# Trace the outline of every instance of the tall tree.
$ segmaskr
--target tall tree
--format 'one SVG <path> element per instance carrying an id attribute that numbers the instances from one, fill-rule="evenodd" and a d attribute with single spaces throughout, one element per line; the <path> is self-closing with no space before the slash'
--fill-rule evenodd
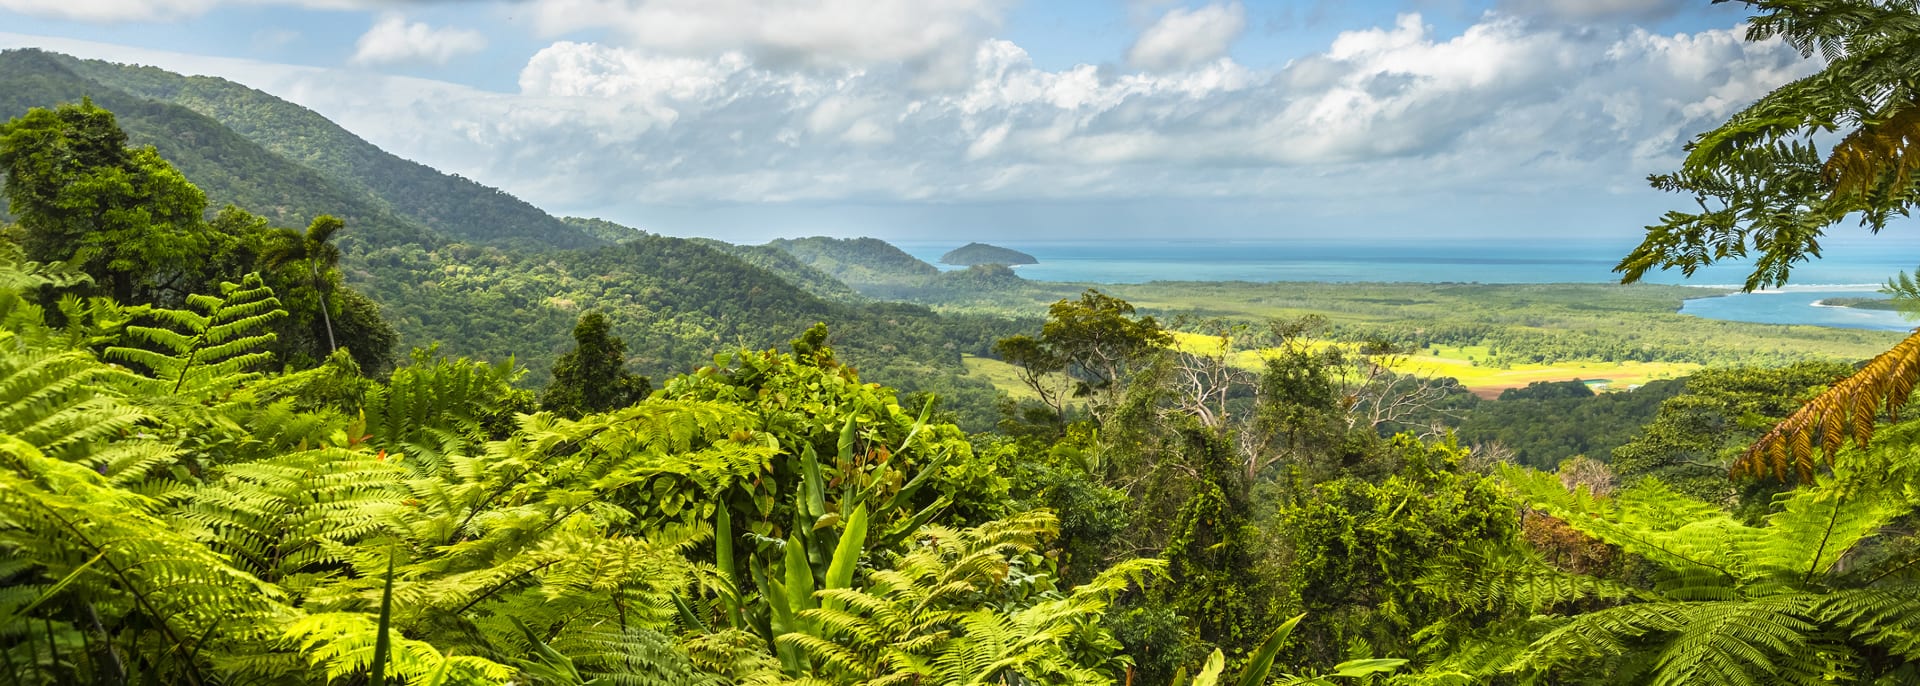
<path id="1" fill-rule="evenodd" d="M 541 397 L 541 405 L 545 409 L 569 416 L 576 416 L 624 407 L 646 397 L 651 391 L 649 379 L 626 370 L 626 348 L 623 340 L 611 334 L 605 316 L 597 311 L 583 314 L 572 333 L 577 346 L 556 360 L 553 370 L 554 378 Z"/>
<path id="2" fill-rule="evenodd" d="M 0 127 L 0 169 L 6 176 L 5 196 L 23 231 L 27 259 L 44 262 L 72 262 L 123 301 L 154 301 L 163 291 L 177 299 L 203 285 L 197 270 L 209 248 L 204 219 L 206 197 L 151 147 L 130 148 L 112 113 L 85 101 L 51 110 L 36 108 Z"/>
<path id="3" fill-rule="evenodd" d="M 1135 316 L 1135 307 L 1126 301 L 1088 288 L 1077 301 L 1064 299 L 1053 304 L 1039 338 L 1022 334 L 1002 339 L 994 344 L 994 351 L 1006 361 L 1019 367 L 1022 380 L 1031 388 L 1062 418 L 1070 397 L 1087 398 L 1094 407 L 1096 416 L 1116 403 L 1135 368 L 1173 341 L 1171 336 L 1152 316 Z M 1061 388 L 1063 379 L 1069 387 Z"/>
<path id="4" fill-rule="evenodd" d="M 329 295 L 332 275 L 340 262 L 341 252 L 332 242 L 333 237 L 344 227 L 344 221 L 329 215 L 321 215 L 313 220 L 304 233 L 287 231 L 284 240 L 266 256 L 268 265 L 276 267 L 295 262 L 305 262 L 312 284 L 320 300 L 320 309 L 327 336 L 329 354 L 338 348 L 334 332 Z"/>

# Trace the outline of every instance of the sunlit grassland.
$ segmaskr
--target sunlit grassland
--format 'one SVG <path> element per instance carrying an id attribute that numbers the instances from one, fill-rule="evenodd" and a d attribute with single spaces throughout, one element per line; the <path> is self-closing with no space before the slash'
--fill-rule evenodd
<path id="1" fill-rule="evenodd" d="M 1183 330 L 1202 330 L 1204 321 L 1218 319 L 1251 324 L 1310 315 L 1325 319 L 1338 339 L 1357 340 L 1375 332 L 1414 332 L 1448 330 L 1458 333 L 1439 341 L 1449 346 L 1468 345 L 1468 350 L 1436 354 L 1439 359 L 1486 361 L 1495 352 L 1475 353 L 1472 348 L 1500 344 L 1499 354 L 1513 364 L 1502 370 L 1486 363 L 1459 370 L 1471 383 L 1499 384 L 1568 375 L 1601 376 L 1623 384 L 1687 371 L 1699 365 L 1783 364 L 1803 359 L 1865 360 L 1900 341 L 1901 333 L 1811 326 L 1745 323 L 1707 319 L 1678 313 L 1686 299 L 1727 294 L 1729 289 L 1663 285 L 1571 284 L 1503 284 L 1164 282 L 1141 284 L 1081 284 L 1034 282 L 1020 288 L 997 292 L 956 294 L 952 300 L 922 298 L 916 301 L 947 311 L 991 312 L 1022 317 L 1044 317 L 1047 305 L 1093 287 L 1133 303 L 1141 311 Z"/>
<path id="2" fill-rule="evenodd" d="M 1018 370 L 1014 365 L 996 359 L 971 355 L 963 355 L 962 360 L 969 376 L 986 380 L 997 389 L 1005 392 L 1016 401 L 1039 400 L 1039 395 L 1020 378 Z M 1052 380 L 1057 383 L 1056 387 L 1064 388 L 1068 381 L 1064 375 L 1054 375 Z M 1074 402 L 1069 406 L 1078 406 L 1082 403 Z"/>
<path id="3" fill-rule="evenodd" d="M 1395 358 L 1391 368 L 1397 372 L 1430 378 L 1453 378 L 1478 395 L 1491 396 L 1507 388 L 1521 387 L 1534 382 L 1580 380 L 1595 382 L 1596 390 L 1625 390 L 1653 380 L 1685 376 L 1700 368 L 1699 364 L 1677 362 L 1605 361 L 1590 360 L 1502 365 L 1486 364 L 1491 352 L 1487 346 L 1434 346 Z M 1219 336 L 1182 332 L 1175 332 L 1175 346 L 1199 354 L 1218 354 L 1221 344 Z M 1235 367 L 1257 371 L 1274 349 L 1245 349 L 1234 351 L 1229 360 Z M 1316 340 L 1308 344 L 1316 348 L 1338 345 L 1353 353 L 1358 351 L 1358 344 Z"/>
<path id="4" fill-rule="evenodd" d="M 1016 400 L 1038 400 L 1038 395 L 1019 378 L 1017 368 L 1013 365 L 996 359 L 971 355 L 964 355 L 962 361 L 969 376 L 985 379 L 991 383 L 998 389 L 1007 393 Z"/>

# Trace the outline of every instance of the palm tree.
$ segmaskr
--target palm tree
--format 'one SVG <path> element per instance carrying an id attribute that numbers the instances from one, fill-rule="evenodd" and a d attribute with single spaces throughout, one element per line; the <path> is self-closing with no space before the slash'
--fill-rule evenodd
<path id="1" fill-rule="evenodd" d="M 329 215 L 322 215 L 314 219 L 303 234 L 287 230 L 286 240 L 267 252 L 268 266 L 277 267 L 296 261 L 306 261 L 314 287 L 320 298 L 322 318 L 326 328 L 329 354 L 338 349 L 331 321 L 327 287 L 329 283 L 323 276 L 336 269 L 341 256 L 339 249 L 330 242 L 335 234 L 344 227 L 344 221 Z"/>

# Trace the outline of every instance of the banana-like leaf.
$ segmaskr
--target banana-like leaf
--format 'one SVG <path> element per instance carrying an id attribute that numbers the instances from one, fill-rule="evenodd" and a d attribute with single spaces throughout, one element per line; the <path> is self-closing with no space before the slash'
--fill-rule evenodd
<path id="1" fill-rule="evenodd" d="M 40 594 L 37 598 L 0 621 L 0 627 L 5 627 L 14 623 L 18 619 L 26 616 L 45 602 L 62 591 L 90 567 L 101 560 L 107 553 L 103 551 L 78 567 Z"/>
<path id="2" fill-rule="evenodd" d="M 784 584 L 756 564 L 752 566 L 753 574 L 768 608 L 768 639 L 798 630 L 788 602 Z M 800 656 L 790 644 L 770 641 L 785 673 L 796 676 L 801 673 Z"/>
<path id="3" fill-rule="evenodd" d="M 738 629 L 744 627 L 741 609 L 742 599 L 741 585 L 737 576 L 734 553 L 734 537 L 729 509 L 723 501 L 716 509 L 715 533 L 714 538 L 716 547 L 715 560 L 722 576 L 730 587 L 729 592 L 722 594 L 722 601 L 725 606 L 729 624 L 733 628 Z"/>
<path id="4" fill-rule="evenodd" d="M 881 512 L 891 511 L 905 506 L 914 493 L 931 480 L 933 476 L 937 474 L 951 455 L 951 451 L 942 451 L 926 464 L 920 465 L 917 473 L 881 507 Z"/>
<path id="5" fill-rule="evenodd" d="M 386 669 L 391 653 L 392 598 L 394 579 L 394 558 L 390 553 L 377 625 L 377 634 L 371 667 L 370 686 L 386 686 Z"/>
<path id="6" fill-rule="evenodd" d="M 1377 658 L 1356 660 L 1345 662 L 1335 665 L 1333 673 L 1328 676 L 1350 678 L 1362 678 L 1377 674 L 1392 673 L 1408 662 L 1404 659 L 1389 659 Z"/>
<path id="7" fill-rule="evenodd" d="M 803 541 L 797 537 L 790 538 L 784 549 L 783 572 L 787 609 L 797 618 L 800 612 L 815 608 L 814 599 L 815 582 L 812 569 L 806 555 Z M 795 625 L 792 630 L 798 631 L 802 627 Z"/>
<path id="8" fill-rule="evenodd" d="M 905 438 L 893 452 L 897 455 L 903 452 L 910 446 L 912 441 L 926 426 L 936 399 L 935 395 L 929 394 L 921 412 Z"/>
<path id="9" fill-rule="evenodd" d="M 1192 680 L 1191 686 L 1217 686 L 1225 666 L 1224 655 L 1221 650 L 1216 649 L 1210 656 L 1202 669 Z M 1176 677 L 1176 686 L 1180 677 Z"/>
<path id="10" fill-rule="evenodd" d="M 680 617 L 690 630 L 694 630 L 704 634 L 712 633 L 712 631 L 683 595 L 676 593 L 671 596 Z"/>
<path id="11" fill-rule="evenodd" d="M 894 547 L 912 536 L 948 506 L 952 503 L 950 498 L 943 496 L 889 533 L 875 548 L 886 549 Z"/>
<path id="12" fill-rule="evenodd" d="M 826 514 L 824 481 L 818 457 L 812 446 L 808 445 L 802 451 L 801 458 L 804 498 L 804 515 L 809 522 L 816 520 Z"/>
<path id="13" fill-rule="evenodd" d="M 1237 682 L 1238 686 L 1259 686 L 1267 681 L 1275 658 L 1290 636 L 1292 631 L 1305 615 L 1301 614 L 1290 619 L 1275 629 L 1249 659 Z"/>
<path id="14" fill-rule="evenodd" d="M 848 518 L 846 529 L 842 533 L 825 579 L 824 589 L 841 589 L 850 588 L 854 571 L 863 552 L 869 524 L 869 516 L 865 505 L 859 505 Z M 840 602 L 829 599 L 826 606 L 835 609 L 840 609 Z"/>

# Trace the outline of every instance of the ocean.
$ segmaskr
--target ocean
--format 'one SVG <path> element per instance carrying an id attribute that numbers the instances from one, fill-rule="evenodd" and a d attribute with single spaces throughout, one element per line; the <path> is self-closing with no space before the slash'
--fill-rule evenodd
<path id="1" fill-rule="evenodd" d="M 1429 241 L 1399 239 L 1356 241 L 1299 240 L 1085 241 L 991 241 L 995 244 L 1033 254 L 1040 263 L 1016 268 L 1021 276 L 1032 280 L 1123 284 L 1155 281 L 1352 282 L 1604 283 L 1618 281 L 1611 268 L 1637 244 L 1632 240 L 1463 240 Z M 1823 243 L 1823 257 L 1797 266 L 1790 286 L 1781 290 L 1690 300 L 1681 312 L 1704 317 L 1740 321 L 1893 330 L 1914 328 L 1897 313 L 1816 306 L 1823 298 L 1872 296 L 1888 278 L 1920 263 L 1920 237 L 1890 233 L 1877 236 L 1831 238 Z M 1650 272 L 1645 280 L 1652 283 L 1737 287 L 1748 273 L 1744 263 L 1730 263 L 1699 270 L 1690 278 L 1676 272 Z M 936 266 L 941 255 L 968 242 L 962 241 L 894 241 L 902 250 Z"/>

